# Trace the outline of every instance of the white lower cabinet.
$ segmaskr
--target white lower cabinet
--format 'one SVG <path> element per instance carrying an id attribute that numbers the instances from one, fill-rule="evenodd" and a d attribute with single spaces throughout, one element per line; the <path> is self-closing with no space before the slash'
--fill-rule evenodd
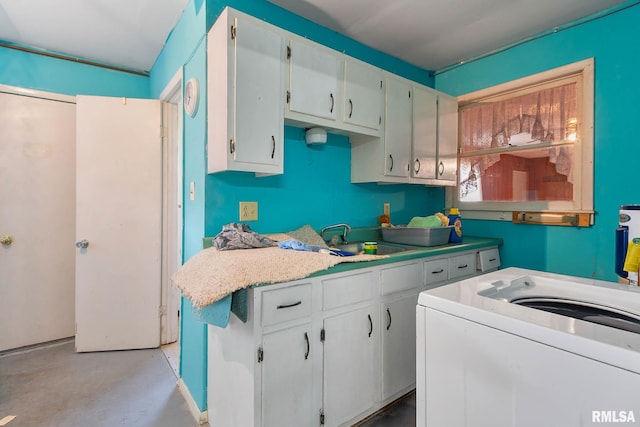
<path id="1" fill-rule="evenodd" d="M 216 426 L 240 427 L 303 426 L 333 427 L 353 425 L 415 388 L 416 364 L 416 305 L 419 292 L 427 288 L 481 273 L 481 269 L 500 267 L 497 246 L 363 268 L 290 282 L 248 289 L 248 319 L 245 324 L 233 315 L 226 329 L 209 325 L 207 396 L 209 423 Z"/>
<path id="2" fill-rule="evenodd" d="M 263 426 L 279 427 L 284 426 L 311 426 L 318 422 L 313 410 L 313 360 L 316 355 L 317 347 L 316 343 L 312 343 L 311 330 L 311 323 L 306 323 L 263 335 L 261 352 L 262 385 L 261 389 L 262 403 L 261 418 Z"/>
<path id="3" fill-rule="evenodd" d="M 378 370 L 374 363 L 378 333 L 376 311 L 372 305 L 371 305 L 324 319 L 324 348 L 323 379 L 324 425 L 329 426 L 337 426 L 342 425 L 371 408 L 376 400 L 376 380 Z"/>
<path id="4" fill-rule="evenodd" d="M 382 365 L 382 399 L 385 400 L 416 384 L 416 376 L 415 352 L 416 346 L 416 309 L 418 293 L 417 292 L 381 304 Z"/>

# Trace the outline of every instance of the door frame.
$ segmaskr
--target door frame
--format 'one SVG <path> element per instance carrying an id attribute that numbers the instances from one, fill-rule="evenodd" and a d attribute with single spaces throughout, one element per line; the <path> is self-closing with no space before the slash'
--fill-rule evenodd
<path id="1" fill-rule="evenodd" d="M 175 114 L 170 113 L 167 108 L 163 109 L 163 218 L 161 302 L 163 309 L 163 314 L 161 318 L 161 344 L 173 343 L 179 340 L 180 323 L 180 292 L 171 283 L 171 275 L 182 265 L 183 195 L 183 99 L 182 94 L 183 72 L 181 67 L 174 75 L 160 94 L 159 100 L 176 106 Z"/>

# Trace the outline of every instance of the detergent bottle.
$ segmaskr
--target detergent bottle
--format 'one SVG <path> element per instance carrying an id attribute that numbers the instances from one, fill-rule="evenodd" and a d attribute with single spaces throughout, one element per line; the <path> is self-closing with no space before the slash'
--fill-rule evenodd
<path id="1" fill-rule="evenodd" d="M 460 214 L 458 208 L 451 208 L 448 215 L 449 221 L 449 225 L 453 226 L 450 236 L 449 241 L 451 243 L 461 243 L 463 239 L 462 232 L 462 224 Z"/>

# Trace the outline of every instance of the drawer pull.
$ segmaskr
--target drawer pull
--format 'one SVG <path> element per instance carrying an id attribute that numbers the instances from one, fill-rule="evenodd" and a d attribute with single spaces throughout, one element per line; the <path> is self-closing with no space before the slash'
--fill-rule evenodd
<path id="1" fill-rule="evenodd" d="M 496 258 L 491 258 L 490 257 L 489 262 L 493 262 L 496 261 Z"/>
<path id="2" fill-rule="evenodd" d="M 463 264 L 465 265 L 461 265 L 456 268 L 460 269 L 463 269 L 468 267 L 468 264 Z"/>
<path id="3" fill-rule="evenodd" d="M 373 330 L 373 324 L 372 319 L 370 314 L 368 314 L 368 318 L 370 326 L 370 330 L 369 331 L 368 336 L 371 337 Z"/>
<path id="4" fill-rule="evenodd" d="M 435 274 L 440 274 L 444 272 L 444 269 L 440 269 L 436 271 L 433 271 L 430 273 Z"/>
<path id="5" fill-rule="evenodd" d="M 392 322 L 392 318 L 391 315 L 390 310 L 391 309 L 387 308 L 388 321 L 388 325 L 387 325 L 386 329 L 389 330 Z"/>
<path id="6" fill-rule="evenodd" d="M 310 344 L 308 334 L 305 332 L 304 336 L 306 345 L 306 350 L 304 358 L 307 360 L 310 353 Z"/>
<path id="7" fill-rule="evenodd" d="M 278 309 L 282 309 L 291 308 L 302 304 L 302 301 L 297 301 L 297 302 L 289 304 L 278 305 L 277 308 Z"/>

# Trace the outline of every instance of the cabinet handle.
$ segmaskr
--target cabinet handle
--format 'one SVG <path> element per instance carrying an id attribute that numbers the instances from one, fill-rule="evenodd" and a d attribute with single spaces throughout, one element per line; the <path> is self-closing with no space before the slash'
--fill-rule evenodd
<path id="1" fill-rule="evenodd" d="M 230 28 L 230 35 L 232 40 L 236 38 L 236 27 L 232 25 Z"/>
<path id="2" fill-rule="evenodd" d="M 460 265 L 456 268 L 460 269 L 463 269 L 468 267 L 468 264 L 463 264 L 465 265 Z"/>
<path id="3" fill-rule="evenodd" d="M 274 158 L 276 145 L 275 139 L 273 135 L 272 136 L 272 151 L 271 156 L 272 160 Z"/>
<path id="4" fill-rule="evenodd" d="M 368 336 L 371 337 L 373 330 L 373 326 L 372 319 L 370 314 L 368 314 L 368 318 L 370 326 L 370 330 L 369 331 Z"/>
<path id="5" fill-rule="evenodd" d="M 305 331 L 304 337 L 306 345 L 306 350 L 304 358 L 307 360 L 310 353 L 310 344 L 308 335 Z"/>
<path id="6" fill-rule="evenodd" d="M 334 97 L 332 93 L 330 93 L 330 98 L 331 102 L 330 113 L 332 113 L 334 108 Z"/>
<path id="7" fill-rule="evenodd" d="M 235 150 L 235 145 L 233 139 L 230 139 L 229 144 L 230 150 L 230 154 L 234 154 Z"/>
<path id="8" fill-rule="evenodd" d="M 389 171 L 391 172 L 393 168 L 393 158 L 391 154 L 390 153 L 389 158 L 391 162 L 390 164 Z"/>
<path id="9" fill-rule="evenodd" d="M 490 258 L 489 261 L 490 262 L 496 261 L 496 258 Z"/>
<path id="10" fill-rule="evenodd" d="M 353 109 L 353 103 L 351 99 L 349 99 L 350 111 L 348 117 L 350 118 L 352 117 Z"/>
<path id="11" fill-rule="evenodd" d="M 302 304 L 302 301 L 297 301 L 297 302 L 289 304 L 278 305 L 277 308 L 278 309 L 285 309 L 294 307 Z"/>
<path id="12" fill-rule="evenodd" d="M 415 167 L 414 171 L 417 175 L 419 173 L 421 166 L 421 164 L 419 158 L 416 158 L 415 162 L 414 163 Z"/>
<path id="13" fill-rule="evenodd" d="M 442 161 L 440 161 L 439 166 L 439 175 L 442 175 L 444 172 L 444 165 Z"/>
<path id="14" fill-rule="evenodd" d="M 387 308 L 388 321 L 388 325 L 387 325 L 386 329 L 389 330 L 392 322 L 392 318 L 391 315 L 390 310 L 391 309 Z"/>
<path id="15" fill-rule="evenodd" d="M 441 270 L 433 271 L 432 270 L 432 274 L 439 274 L 444 272 L 444 269 L 439 269 Z"/>

